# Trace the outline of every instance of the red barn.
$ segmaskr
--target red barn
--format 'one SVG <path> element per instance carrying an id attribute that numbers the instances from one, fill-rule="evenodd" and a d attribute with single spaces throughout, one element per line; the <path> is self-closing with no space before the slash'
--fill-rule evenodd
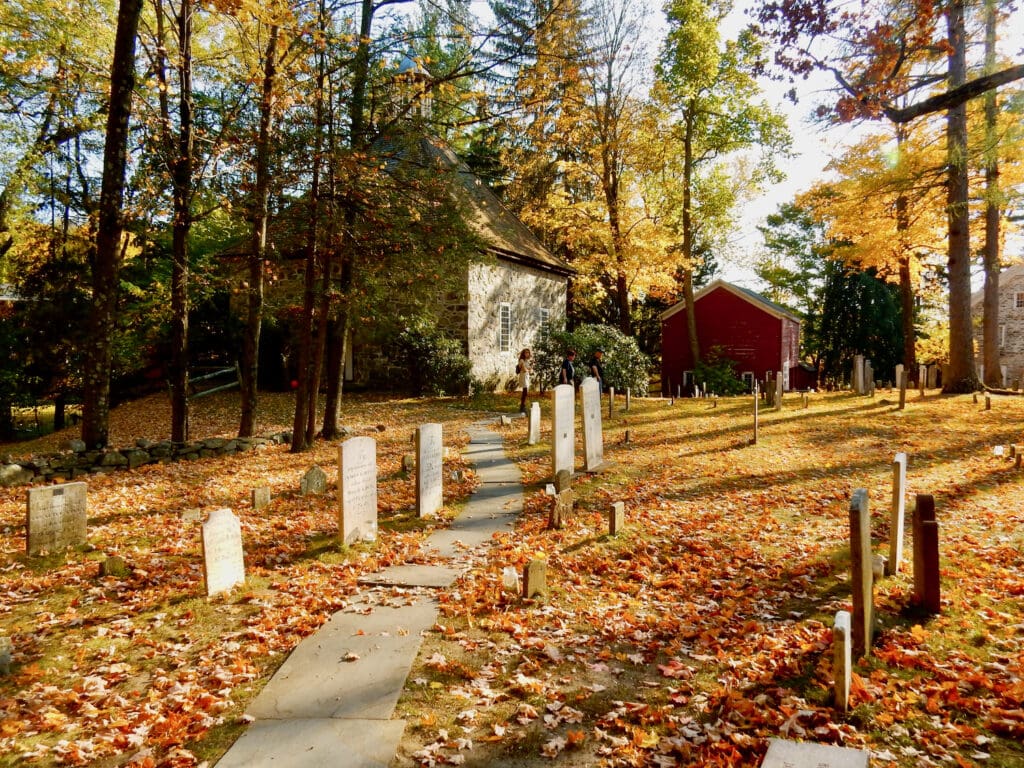
<path id="1" fill-rule="evenodd" d="M 705 354 L 714 347 L 720 347 L 724 356 L 735 362 L 737 372 L 749 387 L 756 380 L 764 381 L 768 372 L 783 371 L 785 390 L 814 386 L 814 376 L 800 366 L 799 349 L 800 320 L 785 308 L 752 291 L 717 279 L 694 296 L 694 303 L 700 351 Z M 685 393 L 692 391 L 693 381 L 694 362 L 689 348 L 685 302 L 680 302 L 662 313 L 662 394 L 667 396 L 680 385 Z"/>

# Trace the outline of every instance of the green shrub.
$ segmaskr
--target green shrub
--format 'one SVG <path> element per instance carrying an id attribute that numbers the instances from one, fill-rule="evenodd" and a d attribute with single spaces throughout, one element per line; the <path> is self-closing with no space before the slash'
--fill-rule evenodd
<path id="1" fill-rule="evenodd" d="M 471 362 L 462 350 L 462 345 L 458 340 L 449 338 L 429 320 L 416 319 L 409 322 L 399 334 L 396 340 L 398 362 L 407 368 L 411 393 L 418 396 L 425 395 L 439 396 L 469 393 L 472 383 Z"/>
<path id="2" fill-rule="evenodd" d="M 568 349 L 576 349 L 575 371 L 577 384 L 587 375 L 587 364 L 597 347 L 606 351 L 602 362 L 605 376 L 604 386 L 610 386 L 621 392 L 628 388 L 637 396 L 645 396 L 648 391 L 651 363 L 649 358 L 641 352 L 635 339 L 628 337 L 613 327 L 595 324 L 582 326 L 571 332 L 563 330 L 553 331 L 533 348 L 534 372 L 537 381 L 543 389 L 557 384 L 562 361 Z"/>
<path id="3" fill-rule="evenodd" d="M 723 348 L 718 345 L 710 349 L 695 367 L 694 374 L 695 385 L 706 386 L 706 392 L 721 395 L 731 395 L 740 394 L 746 391 L 746 386 L 736 373 L 736 363 L 725 356 Z"/>

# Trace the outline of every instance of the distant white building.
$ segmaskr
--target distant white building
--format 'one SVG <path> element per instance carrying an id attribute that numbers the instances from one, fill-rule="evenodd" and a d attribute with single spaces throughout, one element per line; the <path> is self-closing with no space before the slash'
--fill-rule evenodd
<path id="1" fill-rule="evenodd" d="M 1007 387 L 1015 381 L 1024 382 L 1024 263 L 1007 268 L 1001 272 L 999 282 L 999 349 L 1002 384 Z M 972 294 L 972 313 L 975 354 L 979 375 L 983 376 L 983 290 Z"/>

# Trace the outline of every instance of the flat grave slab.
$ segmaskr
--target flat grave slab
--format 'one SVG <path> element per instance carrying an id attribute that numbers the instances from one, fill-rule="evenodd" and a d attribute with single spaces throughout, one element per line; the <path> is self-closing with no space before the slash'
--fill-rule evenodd
<path id="1" fill-rule="evenodd" d="M 331 766 L 335 768 L 388 768 L 396 752 L 405 726 L 404 720 L 368 720 L 301 719 L 297 720 L 258 720 L 251 725 L 217 764 L 219 768 L 308 768 L 312 766 Z"/>
<path id="2" fill-rule="evenodd" d="M 809 742 L 796 742 L 773 738 L 770 742 L 769 748 L 761 764 L 761 768 L 869 768 L 869 755 L 867 751 Z"/>

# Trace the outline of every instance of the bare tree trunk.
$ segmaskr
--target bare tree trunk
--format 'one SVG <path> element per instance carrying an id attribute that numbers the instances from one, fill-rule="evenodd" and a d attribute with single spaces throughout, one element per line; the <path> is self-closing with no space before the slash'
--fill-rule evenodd
<path id="1" fill-rule="evenodd" d="M 907 233 L 910 227 L 909 198 L 902 188 L 895 202 L 897 234 L 899 251 L 898 262 L 899 289 L 903 343 L 902 361 L 910 378 L 915 381 L 918 376 L 916 361 L 916 338 L 914 316 L 915 304 L 911 268 L 911 247 L 907 240 Z M 906 128 L 902 125 L 896 125 L 897 148 L 901 150 L 906 138 Z"/>
<path id="2" fill-rule="evenodd" d="M 984 103 L 985 131 L 985 239 L 983 249 L 984 279 L 983 296 L 983 383 L 988 387 L 1001 387 L 1005 385 L 1002 379 L 1000 352 L 1000 314 L 999 309 L 1000 259 L 1000 201 L 997 122 L 998 114 L 997 90 L 986 91 Z M 985 1 L 985 70 L 987 74 L 996 71 L 996 3 L 992 0 Z"/>
<path id="3" fill-rule="evenodd" d="M 241 413 L 239 431 L 241 437 L 251 436 L 255 429 L 258 393 L 258 364 L 264 294 L 264 261 L 266 254 L 266 244 L 270 182 L 270 144 L 274 103 L 274 90 L 277 71 L 277 54 L 278 26 L 270 27 L 264 62 L 259 128 L 255 153 L 255 187 L 254 191 L 252 249 L 249 260 L 248 310 L 242 351 L 241 380 Z"/>
<path id="4" fill-rule="evenodd" d="M 970 253 L 967 162 L 967 122 L 966 103 L 950 109 L 947 114 L 948 191 L 947 203 L 949 228 L 948 243 L 949 315 L 949 377 L 943 383 L 943 393 L 958 393 L 974 391 L 978 385 L 974 362 L 970 306 Z M 954 89 L 966 82 L 966 50 L 964 8 L 964 0 L 952 0 L 947 11 L 950 51 L 949 56 L 949 88 Z"/>
<path id="5" fill-rule="evenodd" d="M 88 334 L 84 351 L 82 440 L 91 448 L 107 445 L 109 437 L 110 381 L 112 365 L 112 335 L 117 313 L 119 274 L 123 258 L 121 243 L 123 231 L 122 209 L 127 161 L 128 134 L 135 77 L 135 56 L 137 33 L 143 0 L 120 0 L 111 72 L 111 87 L 106 128 L 100 203 L 98 207 L 96 244 L 92 262 L 92 303 L 88 323 Z"/>
<path id="6" fill-rule="evenodd" d="M 682 271 L 683 279 L 683 290 L 687 323 L 688 342 L 694 366 L 700 362 L 700 348 L 694 302 L 693 272 L 694 268 L 694 237 L 692 215 L 692 185 L 694 169 L 693 153 L 694 107 L 692 103 L 686 111 L 683 141 L 684 154 L 683 175 L 683 208 L 682 212 L 683 240 L 682 246 L 684 262 Z"/>

